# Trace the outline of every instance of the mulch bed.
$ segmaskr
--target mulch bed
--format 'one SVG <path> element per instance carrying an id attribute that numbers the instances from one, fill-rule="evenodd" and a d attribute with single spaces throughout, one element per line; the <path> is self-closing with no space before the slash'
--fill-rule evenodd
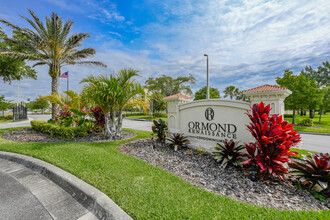
<path id="1" fill-rule="evenodd" d="M 2 134 L 2 138 L 18 142 L 41 142 L 46 143 L 67 142 L 98 142 L 113 141 L 115 140 L 110 140 L 105 138 L 103 134 L 89 134 L 88 136 L 82 137 L 78 137 L 71 139 L 65 140 L 67 139 L 63 139 L 56 137 L 51 137 L 48 133 L 38 132 L 30 128 L 26 128 L 24 129 L 16 130 L 11 132 L 7 132 Z M 122 138 L 119 140 L 123 140 L 132 138 L 136 136 L 136 134 L 124 131 L 122 133 Z"/>
<path id="2" fill-rule="evenodd" d="M 151 139 L 138 139 L 120 146 L 119 150 L 124 153 L 135 157 L 145 161 L 150 164 L 172 173 L 184 180 L 200 188 L 214 193 L 223 195 L 239 201 L 261 206 L 271 207 L 276 209 L 297 210 L 325 210 L 330 208 L 330 198 L 326 198 L 326 202 L 323 202 L 313 197 L 310 192 L 304 190 L 300 190 L 291 184 L 286 182 L 279 182 L 274 181 L 267 184 L 260 180 L 253 182 L 245 173 L 242 168 L 228 167 L 224 169 L 216 162 L 211 154 L 207 153 L 202 154 L 195 150 L 191 149 L 181 149 L 176 152 L 168 147 L 156 147 L 153 151 Z"/>

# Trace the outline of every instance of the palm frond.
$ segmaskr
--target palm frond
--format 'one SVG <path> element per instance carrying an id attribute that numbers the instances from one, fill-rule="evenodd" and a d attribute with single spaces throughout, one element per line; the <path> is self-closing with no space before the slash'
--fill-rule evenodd
<path id="1" fill-rule="evenodd" d="M 102 63 L 103 62 L 93 61 L 80 61 L 76 62 L 68 63 L 71 65 L 93 65 L 102 67 L 106 68 L 108 66 Z"/>
<path id="2" fill-rule="evenodd" d="M 9 50 L 0 50 L 0 55 L 5 55 L 15 58 L 25 60 L 25 59 L 32 60 L 37 60 L 40 58 L 34 54 L 21 52 L 17 51 Z"/>

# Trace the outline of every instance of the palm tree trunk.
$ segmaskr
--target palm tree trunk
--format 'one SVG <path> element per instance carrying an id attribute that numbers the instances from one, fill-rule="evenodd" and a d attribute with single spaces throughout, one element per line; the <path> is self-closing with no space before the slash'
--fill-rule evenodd
<path id="1" fill-rule="evenodd" d="M 110 139 L 111 137 L 110 123 L 109 120 L 110 116 L 109 112 L 105 114 L 105 137 Z"/>
<path id="2" fill-rule="evenodd" d="M 110 121 L 110 126 L 111 136 L 114 137 L 115 137 L 116 133 L 116 129 L 115 122 L 114 112 L 112 111 L 111 110 L 109 119 Z"/>
<path id="3" fill-rule="evenodd" d="M 58 79 L 57 74 L 56 76 L 52 76 L 52 93 L 57 93 L 58 91 Z M 56 103 L 52 103 L 52 119 L 55 119 L 55 117 L 57 114 L 57 105 Z"/>
<path id="4" fill-rule="evenodd" d="M 119 110 L 118 115 L 117 124 L 116 133 L 116 137 L 119 138 L 121 137 L 122 131 L 122 110 Z"/>

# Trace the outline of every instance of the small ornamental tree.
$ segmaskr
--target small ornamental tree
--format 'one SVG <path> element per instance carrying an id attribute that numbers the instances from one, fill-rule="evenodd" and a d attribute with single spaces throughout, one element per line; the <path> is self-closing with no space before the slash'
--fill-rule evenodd
<path id="1" fill-rule="evenodd" d="M 251 124 L 246 126 L 256 140 L 255 143 L 246 144 L 246 147 L 248 160 L 242 163 L 244 165 L 253 164 L 257 167 L 262 178 L 269 177 L 276 177 L 284 181 L 284 174 L 288 174 L 288 170 L 283 165 L 289 161 L 289 155 L 297 155 L 297 152 L 290 152 L 290 148 L 296 145 L 301 139 L 299 134 L 291 128 L 294 126 L 283 120 L 282 116 L 275 114 L 270 117 L 269 115 L 270 109 L 270 105 L 264 106 L 263 101 L 259 104 L 255 104 L 251 107 L 252 115 L 248 112 L 246 113 L 251 120 Z"/>

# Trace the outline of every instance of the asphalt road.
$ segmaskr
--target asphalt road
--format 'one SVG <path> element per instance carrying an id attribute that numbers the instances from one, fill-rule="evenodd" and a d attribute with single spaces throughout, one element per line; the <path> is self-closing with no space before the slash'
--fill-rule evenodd
<path id="1" fill-rule="evenodd" d="M 330 135 L 326 135 L 306 134 L 301 134 L 302 140 L 302 141 L 299 145 L 301 149 L 304 149 L 313 151 L 326 153 L 330 153 Z M 151 131 L 152 122 L 150 121 L 140 121 L 128 119 L 124 119 L 123 122 L 123 127 L 126 128 L 134 129 L 138 130 Z M 17 127 L 26 126 L 30 126 L 30 122 L 28 121 L 23 121 L 25 122 L 5 123 L 0 124 L 0 129 L 2 128 Z M 50 119 L 51 115 L 29 115 L 30 120 L 42 120 L 46 121 Z"/>
<path id="2" fill-rule="evenodd" d="M 299 145 L 301 149 L 309 150 L 324 153 L 330 153 L 330 135 L 324 135 L 306 134 L 301 134 L 302 141 L 301 142 Z"/>

